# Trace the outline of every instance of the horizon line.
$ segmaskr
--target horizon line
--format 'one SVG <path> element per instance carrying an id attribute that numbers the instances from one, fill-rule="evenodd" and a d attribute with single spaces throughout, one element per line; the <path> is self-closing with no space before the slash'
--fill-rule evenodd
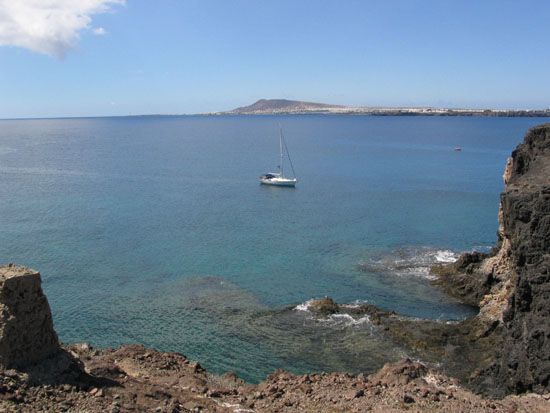
<path id="1" fill-rule="evenodd" d="M 238 113 L 234 112 L 237 108 L 222 111 L 191 113 L 154 113 L 132 114 L 110 115 L 65 115 L 43 116 L 0 117 L 0 121 L 13 120 L 37 120 L 60 119 L 81 119 L 104 118 L 143 117 L 167 117 L 190 116 L 218 116 L 222 115 L 235 116 L 260 116 L 303 115 L 359 115 L 377 116 L 377 113 L 359 112 L 354 113 L 346 112 L 341 113 L 323 112 L 322 108 L 306 111 L 282 111 L 267 113 Z M 343 110 L 362 110 L 383 111 L 416 110 L 423 109 L 425 110 L 470 112 L 482 114 L 484 112 L 502 113 L 507 112 L 526 113 L 533 112 L 550 112 L 550 107 L 544 108 L 534 108 L 520 109 L 516 108 L 462 107 L 415 106 L 351 106 L 339 104 L 326 104 L 328 110 L 331 106 Z M 421 113 L 415 116 L 434 116 L 425 113 Z M 280 98 L 282 99 L 259 99 L 262 100 L 294 100 Z M 307 101 L 294 101 L 296 102 L 305 102 Z M 317 103 L 319 102 L 306 102 L 308 103 Z"/>

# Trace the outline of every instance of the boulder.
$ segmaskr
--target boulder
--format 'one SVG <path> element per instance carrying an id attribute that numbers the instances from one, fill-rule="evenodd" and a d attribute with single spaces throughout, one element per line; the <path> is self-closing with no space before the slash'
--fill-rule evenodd
<path id="1" fill-rule="evenodd" d="M 311 300 L 308 306 L 309 310 L 323 315 L 328 315 L 337 313 L 339 311 L 339 307 L 337 303 L 333 299 L 329 297 L 324 297 L 324 298 L 313 300 Z"/>

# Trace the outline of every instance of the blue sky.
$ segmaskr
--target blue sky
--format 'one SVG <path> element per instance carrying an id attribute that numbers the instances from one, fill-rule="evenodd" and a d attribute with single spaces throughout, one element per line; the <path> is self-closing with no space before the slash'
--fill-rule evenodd
<path id="1" fill-rule="evenodd" d="M 0 118 L 22 117 L 193 113 L 224 110 L 251 103 L 260 98 L 284 98 L 366 106 L 432 106 L 455 107 L 550 108 L 550 1 L 507 1 L 321 0 L 170 0 L 148 1 L 93 0 L 95 9 L 78 9 L 80 0 L 60 0 L 60 11 L 79 15 L 69 28 L 64 27 L 70 19 L 40 21 L 40 15 L 8 6 L 9 1 L 0 0 Z M 43 38 L 29 37 L 27 27 L 44 24 Z M 21 25 L 14 31 L 4 20 L 6 15 L 15 16 L 7 23 Z"/>

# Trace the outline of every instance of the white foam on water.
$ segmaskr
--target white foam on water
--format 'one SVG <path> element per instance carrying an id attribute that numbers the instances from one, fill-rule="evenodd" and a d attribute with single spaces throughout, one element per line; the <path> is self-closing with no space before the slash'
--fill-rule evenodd
<path id="1" fill-rule="evenodd" d="M 313 301 L 313 299 L 310 299 L 305 302 L 300 304 L 295 307 L 294 308 L 295 311 L 304 311 L 309 312 L 309 308 L 311 304 Z"/>
<path id="2" fill-rule="evenodd" d="M 370 318 L 368 316 L 364 316 L 360 318 L 356 319 L 350 315 L 345 313 L 341 313 L 339 314 L 334 314 L 329 317 L 332 321 L 334 321 L 338 324 L 342 324 L 345 326 L 355 326 L 363 324 L 368 323 L 370 322 Z"/>
<path id="3" fill-rule="evenodd" d="M 458 258 L 458 254 L 452 251 L 448 250 L 440 250 L 435 252 L 435 259 L 437 262 L 444 263 L 450 263 L 455 262 Z"/>
<path id="4" fill-rule="evenodd" d="M 455 262 L 459 258 L 459 253 L 446 249 L 434 249 L 426 247 L 419 247 L 415 248 L 405 248 L 391 252 L 375 259 L 367 260 L 360 265 L 369 271 L 387 273 L 398 276 L 409 277 L 414 276 L 429 279 L 434 279 L 437 277 L 431 274 L 431 267 L 435 264 L 442 264 Z"/>
<path id="5" fill-rule="evenodd" d="M 307 318 L 316 322 L 326 325 L 342 327 L 348 327 L 357 326 L 370 323 L 370 319 L 368 315 L 359 318 L 355 318 L 349 314 L 345 313 L 340 313 L 332 314 L 327 317 L 319 317 L 310 311 L 310 306 L 314 299 L 310 299 L 294 307 L 293 310 L 298 311 L 305 312 L 311 315 Z M 363 301 L 358 300 L 350 304 L 343 304 L 339 306 L 344 309 L 347 308 L 352 309 L 360 307 Z"/>

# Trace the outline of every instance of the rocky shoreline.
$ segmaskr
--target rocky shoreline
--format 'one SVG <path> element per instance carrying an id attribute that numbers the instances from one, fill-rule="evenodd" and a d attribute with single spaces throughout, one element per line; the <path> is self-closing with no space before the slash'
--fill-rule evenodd
<path id="1" fill-rule="evenodd" d="M 40 274 L 36 271 L 12 265 L 0 267 L 0 411 L 177 412 L 264 412 L 459 411 L 550 412 L 550 202 L 550 123 L 531 129 L 511 157 L 504 173 L 505 189 L 501 196 L 498 243 L 490 254 L 464 254 L 455 264 L 434 266 L 435 284 L 451 295 L 480 309 L 478 315 L 457 324 L 411 319 L 368 305 L 352 306 L 339 304 L 328 298 L 311 301 L 307 309 L 322 318 L 342 312 L 354 317 L 366 317 L 391 340 L 408 349 L 408 353 L 423 363 L 406 359 L 385 366 L 370 376 L 333 373 L 297 375 L 277 370 L 258 385 L 245 383 L 233 374 L 213 375 L 181 354 L 159 352 L 135 345 L 112 349 L 96 349 L 86 344 L 61 345 L 54 330 L 50 308 L 41 288 Z"/>
<path id="2" fill-rule="evenodd" d="M 274 372 L 258 385 L 247 384 L 232 374 L 221 376 L 211 375 L 198 364 L 177 353 L 163 353 L 135 345 L 126 346 L 116 349 L 95 349 L 84 343 L 63 347 L 60 353 L 48 361 L 49 367 L 58 372 L 37 382 L 29 370 L 3 370 L 0 374 L 0 407 L 1 411 L 94 412 L 293 412 L 433 411 L 472 412 L 546 412 L 550 406 L 550 394 L 540 395 L 536 394 L 510 395 L 498 401 L 478 395 L 462 387 L 457 381 L 428 368 L 423 364 L 406 359 L 386 366 L 376 373 L 368 376 L 339 373 L 296 375 L 283 371 Z"/>

